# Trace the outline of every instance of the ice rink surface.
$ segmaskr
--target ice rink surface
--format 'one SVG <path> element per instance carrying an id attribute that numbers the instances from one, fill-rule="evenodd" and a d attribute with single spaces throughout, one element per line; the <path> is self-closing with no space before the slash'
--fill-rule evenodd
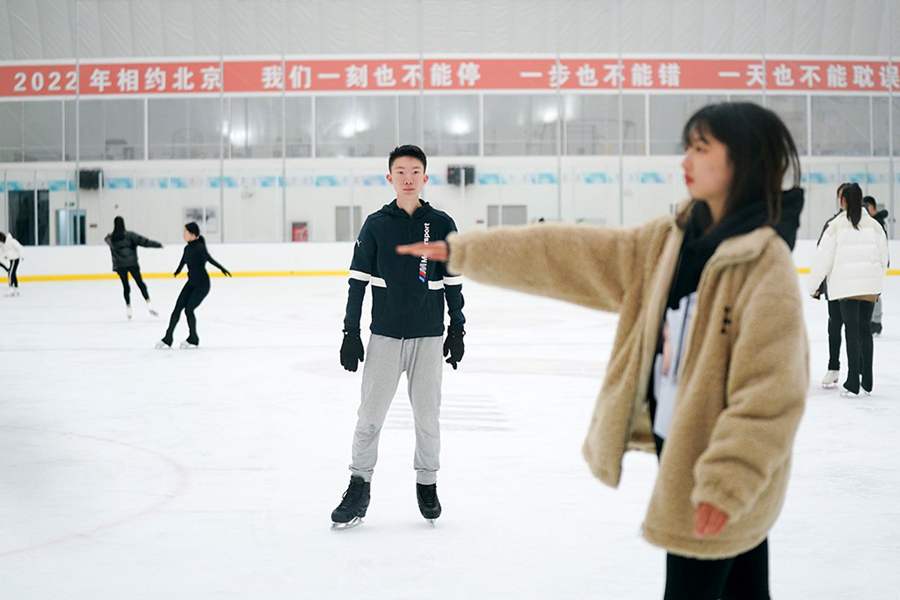
<path id="1" fill-rule="evenodd" d="M 154 351 L 182 281 L 148 281 L 160 318 L 149 317 L 134 287 L 135 320 L 127 322 L 118 281 L 24 284 L 19 299 L 0 298 L 0 596 L 5 600 L 118 599 L 436 599 L 459 598 L 645 599 L 662 598 L 665 553 L 641 540 L 639 529 L 656 471 L 655 456 L 628 454 L 621 489 L 609 490 L 591 476 L 579 452 L 613 340 L 616 316 L 466 283 L 467 351 L 459 371 L 444 370 L 442 469 L 437 483 L 444 511 L 434 530 L 419 515 L 415 500 L 412 420 L 403 380 L 385 426 L 368 515 L 362 528 L 330 531 L 330 515 L 346 486 L 361 373 L 346 373 L 337 362 L 347 285 L 343 278 L 214 279 L 212 292 L 198 311 L 201 350 Z M 773 598 L 892 599 L 900 595 L 900 461 L 896 445 L 900 420 L 900 278 L 889 277 L 885 294 L 884 335 L 875 342 L 875 392 L 871 398 L 846 399 L 818 387 L 827 362 L 826 304 L 807 299 L 806 316 L 812 349 L 812 374 L 807 411 L 799 432 L 787 504 L 770 538 Z M 183 320 L 175 341 L 187 336 Z"/>

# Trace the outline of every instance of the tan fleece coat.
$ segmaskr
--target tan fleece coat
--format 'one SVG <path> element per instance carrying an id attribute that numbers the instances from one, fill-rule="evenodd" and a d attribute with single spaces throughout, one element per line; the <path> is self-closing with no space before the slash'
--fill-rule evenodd
<path id="1" fill-rule="evenodd" d="M 685 357 L 680 368 L 676 409 L 643 527 L 645 539 L 678 555 L 706 558 L 732 557 L 758 545 L 767 535 L 782 507 L 786 492 L 793 441 L 803 411 L 808 382 L 808 345 L 797 276 L 787 244 L 768 226 L 723 241 L 705 267 L 699 284 L 697 309 L 685 343 Z M 671 215 L 631 229 L 546 225 L 468 233 L 451 237 L 449 270 L 477 281 L 559 299 L 620 314 L 614 346 L 582 451 L 593 473 L 603 482 L 615 488 L 620 480 L 623 455 L 629 449 L 653 451 L 647 392 L 660 326 L 684 234 Z M 695 506 L 707 501 L 729 514 L 729 522 L 718 536 L 699 539 L 693 535 Z"/>

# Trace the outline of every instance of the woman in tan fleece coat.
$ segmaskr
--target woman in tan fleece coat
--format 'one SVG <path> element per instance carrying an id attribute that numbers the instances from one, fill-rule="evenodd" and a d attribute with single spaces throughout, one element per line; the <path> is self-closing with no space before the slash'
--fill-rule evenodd
<path id="1" fill-rule="evenodd" d="M 781 191 L 788 170 L 799 182 L 799 160 L 789 131 L 773 112 L 750 103 L 726 103 L 704 107 L 683 128 L 685 181 L 692 198 L 675 217 L 661 217 L 638 227 L 617 229 L 561 225 L 545 225 L 461 234 L 442 242 L 399 247 L 398 252 L 449 261 L 449 270 L 477 281 L 559 299 L 620 314 L 614 346 L 582 451 L 594 474 L 607 485 L 618 486 L 625 450 L 658 451 L 660 468 L 643 525 L 644 538 L 668 551 L 665 599 L 769 598 L 767 536 L 782 507 L 789 477 L 791 452 L 808 385 L 808 348 L 797 276 L 790 254 L 802 206 L 802 190 Z"/>

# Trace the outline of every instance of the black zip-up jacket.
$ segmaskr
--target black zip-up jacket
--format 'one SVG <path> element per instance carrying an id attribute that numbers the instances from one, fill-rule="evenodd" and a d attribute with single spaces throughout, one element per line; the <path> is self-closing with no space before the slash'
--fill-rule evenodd
<path id="1" fill-rule="evenodd" d="M 395 200 L 378 211 L 368 216 L 359 233 L 350 269 L 349 289 L 344 324 L 345 331 L 358 331 L 366 285 L 372 283 L 372 320 L 370 329 L 373 334 L 399 339 L 441 336 L 444 332 L 444 314 L 445 296 L 450 320 L 450 329 L 460 331 L 464 327 L 462 284 L 461 278 L 447 273 L 445 264 L 411 256 L 401 256 L 396 253 L 396 246 L 413 243 L 442 241 L 457 229 L 452 218 L 423 201 L 411 216 L 401 209 Z"/>
<path id="2" fill-rule="evenodd" d="M 132 231 L 125 231 L 124 235 L 117 239 L 111 234 L 107 235 L 104 240 L 110 248 L 112 256 L 113 270 L 123 269 L 138 266 L 137 247 L 141 246 L 153 248 L 163 248 L 162 244 L 144 237 Z"/>
<path id="3" fill-rule="evenodd" d="M 883 229 L 887 236 L 886 224 L 887 218 L 889 214 L 888 210 L 884 209 L 876 212 L 873 217 L 879 222 Z"/>
<path id="4" fill-rule="evenodd" d="M 209 285 L 209 276 L 204 265 L 208 262 L 212 264 L 223 272 L 227 270 L 210 255 L 207 250 L 204 237 L 200 237 L 187 243 L 184 249 L 183 256 L 175 273 L 176 277 L 186 265 L 188 269 L 188 280 L 191 282 Z"/>

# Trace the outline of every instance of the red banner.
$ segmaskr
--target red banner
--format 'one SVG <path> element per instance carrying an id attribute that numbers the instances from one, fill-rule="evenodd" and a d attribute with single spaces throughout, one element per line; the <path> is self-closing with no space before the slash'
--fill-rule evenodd
<path id="1" fill-rule="evenodd" d="M 242 60 L 210 61 L 80 64 L 78 78 L 74 64 L 46 65 L 0 65 L 0 98 L 27 98 L 76 95 L 76 87 L 82 96 L 214 94 L 222 90 L 226 93 L 279 93 L 284 89 L 289 93 L 409 91 L 522 90 L 618 90 L 679 90 L 768 91 L 886 93 L 889 89 L 900 90 L 900 66 L 885 61 L 768 59 L 765 63 L 759 60 L 737 59 L 657 58 L 594 59 L 564 58 L 558 62 L 552 58 L 428 59 L 421 63 L 415 59 L 395 59 L 378 60 L 363 58 L 356 60 Z"/>

